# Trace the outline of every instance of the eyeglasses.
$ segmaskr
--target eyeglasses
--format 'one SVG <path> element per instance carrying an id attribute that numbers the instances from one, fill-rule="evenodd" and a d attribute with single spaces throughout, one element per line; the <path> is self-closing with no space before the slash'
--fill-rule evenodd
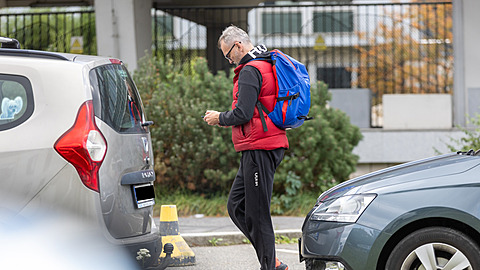
<path id="1" fill-rule="evenodd" d="M 225 56 L 225 58 L 229 61 L 233 62 L 233 61 L 230 57 L 229 55 L 233 49 L 236 45 L 236 42 L 234 42 L 233 46 L 232 46 Z M 242 42 L 237 42 L 240 43 Z"/>

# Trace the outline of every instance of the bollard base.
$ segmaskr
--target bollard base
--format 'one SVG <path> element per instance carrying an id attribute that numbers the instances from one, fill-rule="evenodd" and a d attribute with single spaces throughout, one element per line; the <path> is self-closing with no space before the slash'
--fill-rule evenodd
<path id="1" fill-rule="evenodd" d="M 168 266 L 186 266 L 195 264 L 195 255 L 194 253 L 185 241 L 180 235 L 174 235 L 170 236 L 162 236 L 162 244 L 171 243 L 174 247 L 171 257 L 171 264 Z M 166 255 L 165 253 L 161 253 L 160 259 L 164 258 Z"/>

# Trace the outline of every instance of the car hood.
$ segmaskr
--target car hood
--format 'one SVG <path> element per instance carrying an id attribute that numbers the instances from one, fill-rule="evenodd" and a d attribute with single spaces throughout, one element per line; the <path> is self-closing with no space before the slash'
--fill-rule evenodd
<path id="1" fill-rule="evenodd" d="M 393 190 L 388 188 L 409 183 L 414 186 L 413 182 L 418 182 L 422 181 L 421 189 L 425 183 L 439 184 L 437 181 L 429 181 L 441 177 L 463 173 L 480 164 L 480 157 L 454 153 L 450 154 L 442 155 L 406 163 L 367 174 L 350 180 L 340 184 L 325 192 L 319 197 L 319 201 L 323 201 L 334 198 L 346 195 L 350 195 L 362 193 L 378 193 L 382 191 L 387 192 Z M 415 187 L 420 189 L 420 186 Z"/>

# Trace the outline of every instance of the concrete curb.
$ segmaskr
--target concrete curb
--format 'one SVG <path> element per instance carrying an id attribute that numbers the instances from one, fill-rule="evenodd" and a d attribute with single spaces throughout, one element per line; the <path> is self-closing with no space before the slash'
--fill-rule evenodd
<path id="1" fill-rule="evenodd" d="M 240 232 L 208 232 L 204 233 L 186 233 L 181 235 L 186 242 L 190 246 L 204 246 L 221 245 L 225 245 L 246 244 L 247 240 L 244 235 Z M 275 230 L 275 234 L 278 236 L 279 235 L 294 239 L 301 237 L 301 230 Z"/>

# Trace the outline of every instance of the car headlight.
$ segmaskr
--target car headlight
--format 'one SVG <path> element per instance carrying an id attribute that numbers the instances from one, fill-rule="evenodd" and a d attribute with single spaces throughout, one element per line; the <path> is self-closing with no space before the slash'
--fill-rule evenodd
<path id="1" fill-rule="evenodd" d="M 376 194 L 361 194 L 357 195 L 352 195 L 344 196 L 334 199 L 323 202 L 314 210 L 310 218 L 312 220 L 328 221 L 337 222 L 356 222 L 360 216 L 367 207 L 373 200 L 376 196 Z"/>

